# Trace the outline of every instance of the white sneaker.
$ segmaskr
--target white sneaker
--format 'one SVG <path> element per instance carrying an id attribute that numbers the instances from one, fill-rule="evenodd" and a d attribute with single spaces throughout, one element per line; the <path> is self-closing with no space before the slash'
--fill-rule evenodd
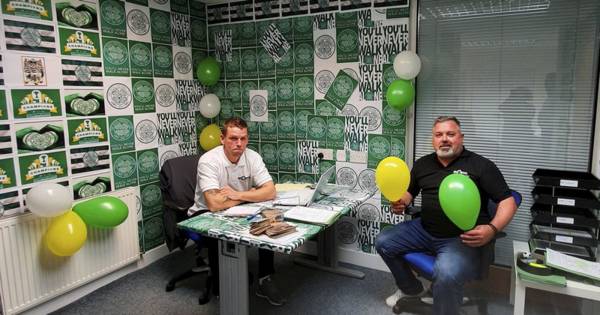
<path id="1" fill-rule="evenodd" d="M 389 307 L 393 307 L 396 303 L 402 296 L 403 295 L 401 291 L 398 288 L 393 294 L 386 298 L 385 302 Z"/>
<path id="2" fill-rule="evenodd" d="M 390 307 L 394 307 L 398 300 L 404 296 L 406 295 L 401 292 L 398 288 L 393 294 L 386 298 L 385 303 Z M 421 299 L 427 299 L 426 295 L 427 291 L 424 287 L 422 292 L 416 295 L 414 297 L 418 297 L 422 296 Z M 431 296 L 431 303 L 428 304 L 433 304 L 433 299 Z"/>

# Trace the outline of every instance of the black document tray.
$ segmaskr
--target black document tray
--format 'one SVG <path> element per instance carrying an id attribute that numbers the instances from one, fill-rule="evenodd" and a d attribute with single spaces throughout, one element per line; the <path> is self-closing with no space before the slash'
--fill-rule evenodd
<path id="1" fill-rule="evenodd" d="M 600 208 L 600 203 L 594 194 L 589 191 L 585 190 L 562 188 L 557 188 L 537 186 L 532 190 L 532 195 L 535 201 L 535 202 L 545 204 L 567 206 L 582 208 L 589 208 L 596 209 Z"/>
<path id="2" fill-rule="evenodd" d="M 586 189 L 593 189 L 595 190 L 600 189 L 600 180 L 590 173 L 586 172 L 569 171 L 545 169 L 537 169 L 532 175 L 535 182 L 536 186 L 549 186 L 573 188 Z"/>

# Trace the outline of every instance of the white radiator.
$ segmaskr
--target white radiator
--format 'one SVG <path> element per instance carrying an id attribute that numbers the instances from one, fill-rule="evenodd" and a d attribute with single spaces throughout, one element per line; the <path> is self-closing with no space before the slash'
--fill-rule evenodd
<path id="1" fill-rule="evenodd" d="M 113 229 L 97 229 L 88 227 L 88 235 L 84 246 L 71 257 L 58 257 L 50 253 L 42 243 L 42 238 L 50 222 L 49 218 L 41 218 L 30 213 L 16 217 L 0 220 L 0 286 L 2 309 L 3 314 L 15 314 L 30 308 L 123 267 L 139 259 L 138 226 L 136 212 L 136 189 L 129 188 L 107 194 L 120 198 L 128 205 L 129 215 L 125 222 Z"/>

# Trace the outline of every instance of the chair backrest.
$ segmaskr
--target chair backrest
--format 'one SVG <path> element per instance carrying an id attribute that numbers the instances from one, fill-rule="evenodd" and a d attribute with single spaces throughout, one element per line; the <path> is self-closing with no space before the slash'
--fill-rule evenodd
<path id="1" fill-rule="evenodd" d="M 160 187 L 163 198 L 163 202 L 169 207 L 185 211 L 194 204 L 194 199 L 197 180 L 197 167 L 199 159 L 199 155 L 186 156 L 173 158 L 164 162 L 160 172 Z"/>
<path id="2" fill-rule="evenodd" d="M 188 238 L 198 241 L 188 233 L 180 231 L 177 227 L 177 223 L 187 218 L 187 211 L 194 203 L 195 192 L 197 180 L 197 168 L 199 155 L 177 157 L 165 161 L 159 172 L 160 186 L 163 202 L 163 216 L 165 239 L 168 249 L 172 250 L 177 247 L 184 248 Z"/>

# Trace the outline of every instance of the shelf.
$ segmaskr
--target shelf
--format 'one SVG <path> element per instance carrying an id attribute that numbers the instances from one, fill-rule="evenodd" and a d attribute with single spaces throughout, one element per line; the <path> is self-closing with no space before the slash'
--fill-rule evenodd
<path id="1" fill-rule="evenodd" d="M 576 189 L 561 188 L 557 188 L 540 186 L 536 186 L 532 191 L 532 195 L 535 201 L 542 204 L 553 205 L 567 206 L 581 208 L 589 208 L 596 209 L 600 208 L 600 203 L 594 194 L 589 191 Z"/>
<path id="2" fill-rule="evenodd" d="M 565 254 L 591 261 L 596 261 L 596 255 L 595 250 L 589 247 L 572 245 L 544 240 L 537 239 L 531 238 L 529 242 L 530 247 L 533 253 L 539 254 L 543 256 L 547 247 Z"/>
<path id="3" fill-rule="evenodd" d="M 595 190 L 600 189 L 600 180 L 590 173 L 586 172 L 569 171 L 545 169 L 537 169 L 532 175 L 537 187 L 538 186 L 549 186 L 570 188 L 589 189 L 593 189 Z"/>
<path id="4" fill-rule="evenodd" d="M 530 228 L 532 238 L 572 245 L 596 247 L 598 243 L 597 239 L 593 231 L 587 228 L 564 228 L 553 226 L 549 226 L 531 223 Z"/>
<path id="5" fill-rule="evenodd" d="M 532 205 L 531 210 L 533 222 L 545 225 L 556 225 L 562 227 L 572 227 L 570 226 L 586 227 L 594 229 L 598 229 L 600 226 L 599 222 L 596 216 L 591 210 L 584 208 L 568 207 L 564 206 L 550 205 L 536 203 Z"/>

